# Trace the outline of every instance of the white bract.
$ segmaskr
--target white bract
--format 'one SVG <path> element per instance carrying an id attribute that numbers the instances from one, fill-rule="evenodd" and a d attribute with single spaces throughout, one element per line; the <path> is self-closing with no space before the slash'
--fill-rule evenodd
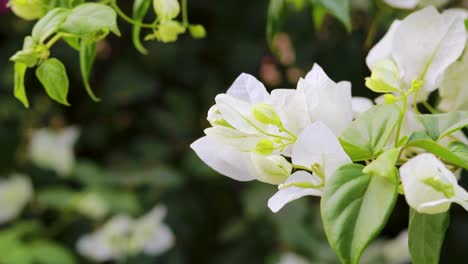
<path id="1" fill-rule="evenodd" d="M 32 184 L 27 176 L 17 174 L 13 174 L 7 179 L 0 180 L 0 224 L 7 222 L 17 217 L 21 212 L 25 206 L 32 196 L 33 192 Z"/>
<path id="2" fill-rule="evenodd" d="M 93 233 L 82 236 L 77 243 L 77 249 L 80 254 L 98 262 L 102 262 L 106 261 L 119 259 L 142 252 L 149 255 L 158 255 L 166 251 L 172 247 L 174 243 L 174 235 L 168 226 L 162 222 L 166 214 L 166 208 L 162 206 L 156 206 L 147 214 L 137 219 L 134 219 L 127 215 L 117 215 L 111 219 L 98 230 Z"/>
<path id="3" fill-rule="evenodd" d="M 259 81 L 249 74 L 242 74 L 238 77 L 225 94 L 216 95 L 216 104 L 209 109 L 207 118 L 212 126 L 204 131 L 206 136 L 195 141 L 191 146 L 200 158 L 208 165 L 218 172 L 236 180 L 243 181 L 257 180 L 268 183 L 283 186 L 285 190 L 279 191 L 273 200 L 272 210 L 276 212 L 288 202 L 308 194 L 313 195 L 320 195 L 324 184 L 324 175 L 331 175 L 336 168 L 335 164 L 342 162 L 342 156 L 327 155 L 336 152 L 338 147 L 344 153 L 336 137 L 349 125 L 353 117 L 351 101 L 351 86 L 349 82 L 334 83 L 317 64 L 304 78 L 300 80 L 296 89 L 275 89 L 270 95 Z M 308 171 L 298 171 L 291 175 L 294 165 L 303 166 L 305 170 L 315 170 L 322 178 L 318 183 Z M 317 152 L 308 153 L 302 148 L 296 148 L 300 145 L 306 145 Z M 307 137 L 311 137 L 318 142 L 308 142 Z M 296 182 L 308 182 L 304 187 Z M 286 158 L 292 157 L 293 166 Z M 317 155 L 304 157 L 309 154 Z M 350 159 L 346 155 L 347 163 Z M 289 184 L 292 188 L 286 188 Z M 318 140 L 322 136 L 326 137 Z"/>
<path id="4" fill-rule="evenodd" d="M 407 9 L 412 9 L 417 7 L 436 6 L 442 6 L 448 3 L 450 1 L 448 0 L 384 0 L 385 3 L 391 6 L 396 8 Z"/>
<path id="5" fill-rule="evenodd" d="M 460 60 L 454 63 L 449 67 L 445 73 L 444 77 L 439 90 L 440 100 L 438 107 L 441 110 L 446 112 L 455 111 L 468 111 L 468 51 L 465 51 L 463 55 Z"/>
<path id="6" fill-rule="evenodd" d="M 351 100 L 352 106 L 353 119 L 354 118 L 356 118 L 361 114 L 365 112 L 371 108 L 375 104 L 370 99 L 363 97 L 352 97 L 352 102 Z"/>
<path id="7" fill-rule="evenodd" d="M 464 49 L 466 41 L 466 34 L 463 16 L 455 15 L 451 12 L 445 12 L 441 14 L 433 7 L 428 7 L 411 14 L 401 21 L 395 21 L 381 41 L 374 46 L 367 56 L 366 62 L 372 73 L 371 77 L 366 81 L 367 86 L 376 92 L 394 92 L 398 90 L 408 91 L 412 88 L 420 88 L 418 100 L 425 100 L 428 94 L 439 87 L 443 74 L 449 65 L 456 61 Z M 393 89 L 382 90 L 389 87 Z"/>
<path id="8" fill-rule="evenodd" d="M 171 20 L 176 17 L 177 17 L 180 12 L 180 5 L 178 1 L 179 0 L 153 0 L 153 8 L 158 17 L 161 21 Z"/>
<path id="9" fill-rule="evenodd" d="M 80 194 L 76 197 L 74 202 L 74 206 L 78 212 L 89 217 L 93 219 L 102 219 L 109 212 L 109 208 L 108 204 L 104 201 L 102 197 L 95 193 L 91 192 L 85 192 L 87 193 Z"/>
<path id="10" fill-rule="evenodd" d="M 409 205 L 420 213 L 435 214 L 444 212 L 448 210 L 452 202 L 460 204 L 468 211 L 468 194 L 463 188 L 458 185 L 455 175 L 445 167 L 445 165 L 432 154 L 428 153 L 423 153 L 411 159 L 400 168 L 400 175 L 404 190 L 406 199 Z"/>
<path id="11" fill-rule="evenodd" d="M 29 156 L 32 162 L 37 166 L 44 169 L 50 169 L 56 171 L 61 176 L 66 176 L 70 174 L 73 168 L 75 161 L 75 157 L 73 149 L 75 143 L 79 135 L 79 129 L 75 127 L 69 127 L 59 130 L 55 130 L 48 128 L 44 128 L 33 131 L 31 135 L 29 147 Z"/>

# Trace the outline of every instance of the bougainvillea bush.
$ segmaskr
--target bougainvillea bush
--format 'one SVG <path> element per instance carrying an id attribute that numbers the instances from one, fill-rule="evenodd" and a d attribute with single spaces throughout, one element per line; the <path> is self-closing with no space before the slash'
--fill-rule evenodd
<path id="1" fill-rule="evenodd" d="M 0 241 L 1 263 L 272 263 L 289 264 L 320 263 L 454 263 L 467 254 L 465 240 L 468 198 L 463 175 L 468 166 L 468 139 L 465 134 L 468 123 L 467 60 L 468 11 L 463 1 L 441 1 L 283 0 L 212 3 L 182 0 L 89 1 L 79 0 L 11 0 L 0 3 L 1 68 L 0 127 Z"/>

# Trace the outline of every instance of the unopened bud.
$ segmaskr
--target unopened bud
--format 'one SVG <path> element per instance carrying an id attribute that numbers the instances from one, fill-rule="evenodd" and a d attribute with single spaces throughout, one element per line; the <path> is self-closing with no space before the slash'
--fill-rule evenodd
<path id="1" fill-rule="evenodd" d="M 261 103 L 255 105 L 252 110 L 253 115 L 255 119 L 264 124 L 269 124 L 273 125 L 282 126 L 282 123 L 277 113 L 274 108 L 270 105 L 268 104 Z"/>

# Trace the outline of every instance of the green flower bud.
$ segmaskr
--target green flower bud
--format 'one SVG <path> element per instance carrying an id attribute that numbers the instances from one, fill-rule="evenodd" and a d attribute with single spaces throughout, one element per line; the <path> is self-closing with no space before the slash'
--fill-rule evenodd
<path id="1" fill-rule="evenodd" d="M 206 35 L 206 31 L 203 25 L 190 25 L 189 27 L 189 31 L 192 37 L 196 39 L 200 39 L 205 37 Z"/>
<path id="2" fill-rule="evenodd" d="M 272 106 L 268 104 L 261 103 L 255 105 L 252 110 L 253 115 L 255 119 L 264 124 L 270 124 L 278 126 L 282 126 L 282 123 L 278 115 L 275 110 Z"/>
<path id="3" fill-rule="evenodd" d="M 28 20 L 34 20 L 39 18 L 46 14 L 46 10 L 45 5 L 42 0 L 10 0 L 8 4 L 10 7 L 14 14 L 23 19 Z"/>
<path id="4" fill-rule="evenodd" d="M 182 24 L 176 21 L 167 21 L 165 22 L 160 24 L 158 31 L 157 38 L 164 43 L 173 42 L 177 40 L 179 34 L 185 33 L 185 29 L 182 25 Z"/>
<path id="5" fill-rule="evenodd" d="M 393 61 L 389 60 L 382 60 L 372 69 L 372 73 L 370 79 L 369 77 L 365 79 L 365 85 L 370 89 L 375 92 L 381 93 L 398 92 L 400 91 L 399 84 L 400 76 L 398 68 Z"/>
<path id="6" fill-rule="evenodd" d="M 153 0 L 153 7 L 155 12 L 160 20 L 163 21 L 171 20 L 176 17 L 177 17 L 180 12 L 180 5 L 178 1 L 179 0 Z"/>
<path id="7" fill-rule="evenodd" d="M 256 172 L 256 176 L 259 181 L 276 185 L 283 183 L 288 178 L 292 171 L 292 165 L 284 157 L 277 155 L 269 156 L 265 156 L 253 154 L 252 159 Z"/>
<path id="8" fill-rule="evenodd" d="M 394 103 L 398 101 L 398 98 L 396 97 L 392 94 L 385 94 L 384 97 L 384 103 L 389 104 L 390 104 Z"/>
<path id="9" fill-rule="evenodd" d="M 268 155 L 272 153 L 274 149 L 274 144 L 270 139 L 266 138 L 259 141 L 255 148 L 255 152 L 259 154 L 266 155 Z"/>

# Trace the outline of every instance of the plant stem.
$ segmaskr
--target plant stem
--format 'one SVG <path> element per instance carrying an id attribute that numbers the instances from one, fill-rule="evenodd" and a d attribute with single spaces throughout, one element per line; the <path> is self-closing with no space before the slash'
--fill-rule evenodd
<path id="1" fill-rule="evenodd" d="M 400 137 L 400 133 L 401 129 L 404 119 L 406 113 L 407 105 L 407 94 L 403 93 L 401 99 L 402 97 L 402 103 L 403 103 L 399 118 L 398 123 L 396 135 L 395 140 L 395 147 L 398 145 Z"/>
<path id="2" fill-rule="evenodd" d="M 141 23 L 137 21 L 134 20 L 128 16 L 117 6 L 116 1 L 117 0 L 114 0 L 110 1 L 110 6 L 113 7 L 116 12 L 122 19 L 131 24 L 145 28 L 153 28 L 156 26 L 153 24 Z"/>
<path id="3" fill-rule="evenodd" d="M 62 36 L 62 34 L 61 33 L 57 33 L 56 35 L 47 42 L 45 46 L 48 48 L 46 49 L 50 49 Z"/>
<path id="4" fill-rule="evenodd" d="M 187 0 L 182 0 L 182 16 L 183 26 L 186 27 L 190 24 L 188 22 L 187 5 Z"/>

